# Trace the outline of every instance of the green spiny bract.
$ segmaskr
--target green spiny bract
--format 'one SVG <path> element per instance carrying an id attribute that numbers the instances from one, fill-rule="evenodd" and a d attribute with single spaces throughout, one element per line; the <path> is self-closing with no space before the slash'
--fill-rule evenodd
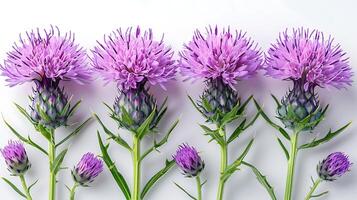
<path id="1" fill-rule="evenodd" d="M 158 113 L 156 110 L 156 101 L 154 97 L 150 94 L 142 83 L 138 88 L 134 89 L 130 89 L 125 91 L 122 91 L 116 99 L 113 107 L 114 109 L 114 115 L 119 123 L 119 127 L 127 129 L 135 132 L 149 116 L 155 109 L 155 115 L 150 125 L 150 130 L 156 127 L 158 119 Z"/>
<path id="2" fill-rule="evenodd" d="M 277 111 L 278 117 L 286 127 L 293 130 L 298 129 L 305 131 L 312 130 L 316 126 L 323 116 L 324 111 L 319 107 L 319 102 L 316 95 L 314 91 L 314 87 L 310 87 L 306 90 L 304 89 L 304 85 L 302 81 L 294 81 L 293 89 L 288 92 L 286 96 L 282 99 L 281 103 L 278 107 Z"/>
<path id="3" fill-rule="evenodd" d="M 206 88 L 200 98 L 201 99 L 198 103 L 199 108 L 208 121 L 213 123 L 220 122 L 226 114 L 230 112 L 239 103 L 238 93 L 220 79 L 210 79 L 206 81 Z"/>
<path id="4" fill-rule="evenodd" d="M 30 115 L 35 124 L 43 126 L 50 129 L 54 129 L 61 126 L 66 126 L 68 119 L 71 115 L 73 109 L 70 108 L 70 103 L 67 96 L 64 91 L 64 88 L 61 89 L 58 85 L 58 82 L 54 82 L 50 80 L 44 80 L 42 81 L 35 81 L 36 86 L 33 90 L 33 94 L 30 98 L 31 102 L 30 110 L 31 109 Z"/>

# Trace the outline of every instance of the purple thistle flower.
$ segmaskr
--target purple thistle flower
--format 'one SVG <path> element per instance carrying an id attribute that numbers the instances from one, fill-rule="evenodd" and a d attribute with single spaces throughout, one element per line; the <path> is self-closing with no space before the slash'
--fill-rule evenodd
<path id="1" fill-rule="evenodd" d="M 0 150 L 4 158 L 9 171 L 15 176 L 21 175 L 25 173 L 31 166 L 31 165 L 28 159 L 26 151 L 22 143 L 18 141 L 14 141 L 10 140 L 9 142 L 8 140 L 8 145 L 1 149 Z"/>
<path id="2" fill-rule="evenodd" d="M 142 32 L 138 26 L 134 32 L 132 28 L 128 28 L 124 33 L 122 29 L 118 29 L 108 36 L 104 36 L 104 43 L 98 42 L 98 46 L 94 48 L 92 63 L 95 69 L 103 78 L 107 83 L 111 81 L 116 82 L 119 88 L 124 90 L 135 89 L 143 82 L 149 81 L 148 82 L 153 85 L 158 84 L 164 87 L 163 84 L 169 80 L 174 78 L 177 70 L 173 58 L 173 52 L 170 47 L 166 46 L 163 41 L 163 38 L 159 41 L 154 40 L 152 31 L 150 28 L 148 31 Z"/>
<path id="3" fill-rule="evenodd" d="M 320 86 L 320 87 L 331 86 L 338 88 L 342 88 L 352 83 L 352 74 L 351 69 L 348 63 L 348 59 L 345 52 L 341 49 L 339 44 L 333 44 L 333 38 L 330 36 L 326 39 L 321 31 L 315 30 L 310 31 L 309 29 L 300 28 L 298 29 L 293 29 L 292 33 L 290 36 L 287 30 L 279 35 L 279 38 L 275 44 L 269 49 L 265 67 L 266 75 L 279 79 L 287 79 L 297 81 L 302 80 L 305 90 L 311 87 Z"/>
<path id="4" fill-rule="evenodd" d="M 186 144 L 181 144 L 183 145 L 180 145 L 176 152 L 177 153 L 173 157 L 176 163 L 187 177 L 194 177 L 198 175 L 203 169 L 205 165 L 195 148 L 190 146 Z"/>
<path id="5" fill-rule="evenodd" d="M 27 38 L 23 39 L 20 33 L 20 43 L 13 46 L 13 50 L 7 53 L 7 59 L 4 61 L 4 65 L 0 67 L 2 71 L 2 75 L 7 77 L 6 81 L 9 82 L 9 86 L 13 86 L 35 80 L 50 79 L 54 81 L 63 80 L 73 80 L 79 83 L 87 82 L 91 75 L 90 71 L 86 66 L 86 59 L 87 57 L 84 49 L 82 49 L 79 45 L 74 43 L 75 36 L 70 32 L 61 37 L 58 27 L 55 31 L 52 25 L 50 30 L 44 29 L 42 33 L 38 28 L 36 31 L 26 32 Z"/>
<path id="6" fill-rule="evenodd" d="M 337 178 L 341 176 L 350 170 L 352 163 L 349 161 L 348 156 L 341 152 L 336 152 L 329 155 L 328 155 L 326 159 L 319 163 L 318 167 L 317 165 L 317 170 L 318 174 L 321 179 L 329 181 L 333 181 Z"/>
<path id="7" fill-rule="evenodd" d="M 251 39 L 246 37 L 246 34 L 241 31 L 235 31 L 235 35 L 231 33 L 230 29 L 219 31 L 217 25 L 214 29 L 210 26 L 206 28 L 206 34 L 204 37 L 199 30 L 196 30 L 194 35 L 192 41 L 185 45 L 185 49 L 180 54 L 181 58 L 180 63 L 180 67 L 182 74 L 190 79 L 218 79 L 218 78 L 222 79 L 224 83 L 230 85 L 231 87 L 239 81 L 237 80 L 251 78 L 261 66 L 262 62 L 261 54 L 257 47 Z"/>
<path id="8" fill-rule="evenodd" d="M 72 175 L 74 180 L 81 185 L 87 185 L 87 184 L 92 182 L 103 170 L 103 162 L 92 153 L 85 153 L 77 165 L 72 171 Z"/>

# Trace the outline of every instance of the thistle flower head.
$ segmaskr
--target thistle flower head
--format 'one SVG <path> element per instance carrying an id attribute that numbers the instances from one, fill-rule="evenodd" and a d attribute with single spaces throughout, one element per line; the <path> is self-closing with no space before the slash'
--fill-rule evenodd
<path id="1" fill-rule="evenodd" d="M 198 175 L 203 169 L 205 165 L 195 148 L 190 146 L 186 144 L 181 144 L 183 145 L 180 145 L 176 152 L 177 153 L 173 157 L 176 163 L 187 177 L 194 177 Z"/>
<path id="2" fill-rule="evenodd" d="M 265 69 L 266 71 L 266 75 L 279 79 L 300 80 L 304 85 L 305 91 L 310 87 L 320 86 L 321 87 L 332 86 L 338 88 L 342 88 L 352 83 L 352 73 L 345 53 L 338 44 L 334 44 L 331 36 L 325 38 L 323 33 L 317 30 L 310 31 L 309 29 L 300 28 L 298 29 L 293 29 L 291 35 L 287 30 L 280 34 L 279 38 L 276 43 L 272 45 L 268 52 Z"/>
<path id="3" fill-rule="evenodd" d="M 103 165 L 102 161 L 93 154 L 91 153 L 85 153 L 77 165 L 72 171 L 72 175 L 75 182 L 79 183 L 81 185 L 87 185 L 87 184 L 92 182 L 103 170 Z"/>
<path id="4" fill-rule="evenodd" d="M 350 170 L 352 163 L 349 161 L 348 156 L 341 152 L 334 152 L 329 155 L 322 162 L 321 161 L 317 167 L 317 171 L 320 178 L 324 180 L 331 181 L 333 181 L 344 174 Z"/>
<path id="5" fill-rule="evenodd" d="M 26 151 L 22 143 L 18 141 L 11 141 L 10 139 L 7 146 L 0 150 L 4 158 L 9 171 L 15 176 L 21 175 L 25 173 L 30 167 L 31 165 L 28 159 Z"/>
<path id="6" fill-rule="evenodd" d="M 98 42 L 98 46 L 94 48 L 92 62 L 94 68 L 103 78 L 107 82 L 113 81 L 117 83 L 119 88 L 125 90 L 137 88 L 140 83 L 148 81 L 151 85 L 160 84 L 163 88 L 163 83 L 167 82 L 168 80 L 173 79 L 177 70 L 173 58 L 173 52 L 170 47 L 166 46 L 163 41 L 163 37 L 161 40 L 154 40 L 152 30 L 142 32 L 138 26 L 134 31 L 130 28 L 123 32 L 122 29 L 118 29 L 108 36 L 105 36 L 103 43 Z"/>
<path id="7" fill-rule="evenodd" d="M 7 58 L 2 66 L 1 65 L 2 75 L 7 77 L 6 81 L 12 86 L 35 80 L 49 79 L 56 80 L 71 80 L 82 83 L 90 79 L 90 72 L 86 66 L 86 54 L 84 49 L 74 42 L 75 37 L 71 32 L 61 35 L 59 30 L 56 26 L 56 31 L 52 26 L 51 29 L 40 31 L 38 28 L 36 31 L 26 32 L 26 36 L 25 40 L 20 34 L 20 42 L 13 45 L 13 50 L 7 53 Z"/>
<path id="8" fill-rule="evenodd" d="M 180 54 L 181 58 L 180 63 L 180 67 L 182 74 L 190 79 L 215 79 L 219 78 L 223 80 L 224 83 L 232 87 L 238 80 L 252 77 L 261 66 L 262 62 L 261 54 L 252 40 L 246 36 L 246 34 L 241 31 L 232 31 L 236 33 L 231 33 L 230 29 L 224 29 L 220 31 L 217 26 L 213 28 L 210 26 L 206 28 L 206 34 L 204 35 L 198 30 L 196 30 L 192 40 L 187 45 L 186 43 L 185 48 Z"/>

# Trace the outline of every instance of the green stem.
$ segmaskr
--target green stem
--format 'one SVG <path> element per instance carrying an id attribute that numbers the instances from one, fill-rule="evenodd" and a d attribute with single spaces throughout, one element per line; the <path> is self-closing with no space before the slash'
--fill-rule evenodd
<path id="1" fill-rule="evenodd" d="M 295 167 L 295 163 L 298 150 L 298 137 L 299 133 L 298 132 L 294 132 L 292 136 L 290 142 L 291 142 L 290 155 L 289 153 L 288 168 L 286 180 L 285 195 L 285 196 L 284 200 L 291 200 L 292 196 L 293 184 L 294 173 Z"/>
<path id="2" fill-rule="evenodd" d="M 72 188 L 70 192 L 70 200 L 74 200 L 75 194 L 75 192 L 76 188 L 80 185 L 77 183 L 75 183 Z"/>
<path id="3" fill-rule="evenodd" d="M 322 179 L 318 178 L 319 179 L 315 181 L 313 187 L 312 186 L 309 192 L 305 198 L 305 200 L 309 200 L 311 199 L 314 192 L 318 186 L 322 181 Z"/>
<path id="4" fill-rule="evenodd" d="M 198 199 L 196 200 L 202 200 L 202 186 L 199 174 L 196 176 L 196 180 L 198 195 Z"/>
<path id="5" fill-rule="evenodd" d="M 32 200 L 32 197 L 31 196 L 24 177 L 25 176 L 21 175 L 19 177 L 21 181 L 23 189 L 25 190 L 26 198 L 28 200 Z"/>
<path id="6" fill-rule="evenodd" d="M 227 146 L 228 145 L 224 144 L 220 146 L 221 154 L 220 172 L 220 178 L 218 188 L 217 196 L 217 200 L 222 200 L 223 198 L 224 187 L 226 180 L 222 178 L 223 175 L 227 167 L 228 162 L 227 157 L 228 157 Z M 224 129 L 219 129 L 220 134 L 223 136 L 224 141 L 226 141 L 226 134 Z"/>
<path id="7" fill-rule="evenodd" d="M 141 175 L 140 166 L 141 162 L 140 155 L 140 140 L 138 137 L 134 136 L 133 139 L 133 153 L 132 151 L 133 157 L 133 176 L 134 178 L 132 200 L 139 200 L 140 198 L 140 179 Z"/>
<path id="8" fill-rule="evenodd" d="M 53 169 L 53 166 L 56 155 L 56 151 L 54 134 L 54 130 L 51 130 L 51 140 L 49 143 L 49 150 L 48 154 L 49 158 L 50 174 L 49 183 L 49 200 L 55 200 L 56 192 L 56 174 Z"/>

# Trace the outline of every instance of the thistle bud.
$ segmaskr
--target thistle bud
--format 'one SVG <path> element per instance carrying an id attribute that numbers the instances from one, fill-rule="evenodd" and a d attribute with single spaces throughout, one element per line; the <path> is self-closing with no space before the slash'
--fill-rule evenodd
<path id="1" fill-rule="evenodd" d="M 238 93 L 234 90 L 227 84 L 224 83 L 222 79 L 218 78 L 219 79 L 208 79 L 206 82 L 206 88 L 201 97 L 200 96 L 201 100 L 198 104 L 199 107 L 208 120 L 213 122 L 216 121 L 220 121 L 223 117 L 226 114 L 232 110 L 234 106 L 236 106 L 239 102 Z M 205 102 L 210 105 L 205 105 Z"/>
<path id="2" fill-rule="evenodd" d="M 103 171 L 103 164 L 101 160 L 97 158 L 94 154 L 90 153 L 85 153 L 77 165 L 72 171 L 72 176 L 75 182 L 81 185 L 86 185 L 89 183 L 93 182 L 96 177 Z"/>
<path id="3" fill-rule="evenodd" d="M 205 165 L 195 148 L 190 146 L 186 144 L 181 144 L 183 145 L 180 145 L 176 152 L 177 153 L 173 157 L 176 163 L 181 169 L 182 170 L 184 175 L 188 177 L 194 177 L 198 175 L 204 168 Z"/>
<path id="4" fill-rule="evenodd" d="M 302 120 L 311 115 L 311 117 L 307 123 L 311 123 L 314 124 L 308 127 L 304 128 L 304 130 L 312 129 L 317 125 L 312 123 L 320 118 L 322 114 L 322 110 L 316 110 L 319 109 L 319 103 L 316 95 L 314 91 L 314 87 L 309 87 L 305 90 L 304 86 L 303 81 L 294 81 L 294 85 L 292 90 L 290 90 L 288 94 L 282 99 L 282 105 L 278 107 L 277 113 L 279 118 L 287 128 L 291 129 L 295 129 L 299 124 Z"/>
<path id="5" fill-rule="evenodd" d="M 67 125 L 67 121 L 71 113 L 69 104 L 67 95 L 65 94 L 64 89 L 62 89 L 58 86 L 58 82 L 54 82 L 50 80 L 45 80 L 41 81 L 35 81 L 36 86 L 33 90 L 33 94 L 30 98 L 31 102 L 30 110 L 31 110 L 30 114 L 33 121 L 38 124 L 42 125 L 48 128 L 54 129 L 61 126 Z"/>
<path id="6" fill-rule="evenodd" d="M 22 143 L 18 141 L 11 141 L 10 139 L 7 146 L 0 150 L 4 158 L 9 171 L 12 175 L 16 176 L 23 175 L 31 166 L 31 165 L 28 159 L 27 154 L 24 147 Z"/>
<path id="7" fill-rule="evenodd" d="M 341 152 L 336 152 L 326 156 L 328 157 L 318 164 L 317 168 L 317 172 L 319 176 L 322 180 L 330 181 L 334 181 L 335 180 L 350 170 L 352 164 L 349 160 L 347 155 L 346 155 Z"/>
<path id="8" fill-rule="evenodd" d="M 119 126 L 125 128 L 129 130 L 136 130 L 148 117 L 152 113 L 156 106 L 156 101 L 153 96 L 149 94 L 148 89 L 145 89 L 144 84 L 140 84 L 142 85 L 136 89 L 132 89 L 121 91 L 120 95 L 116 99 L 113 107 L 114 109 L 114 114 L 120 121 Z M 155 123 L 157 115 L 157 113 L 155 113 L 154 119 L 151 124 L 150 128 L 155 127 Z M 124 117 L 127 113 L 130 118 L 129 120 Z"/>

